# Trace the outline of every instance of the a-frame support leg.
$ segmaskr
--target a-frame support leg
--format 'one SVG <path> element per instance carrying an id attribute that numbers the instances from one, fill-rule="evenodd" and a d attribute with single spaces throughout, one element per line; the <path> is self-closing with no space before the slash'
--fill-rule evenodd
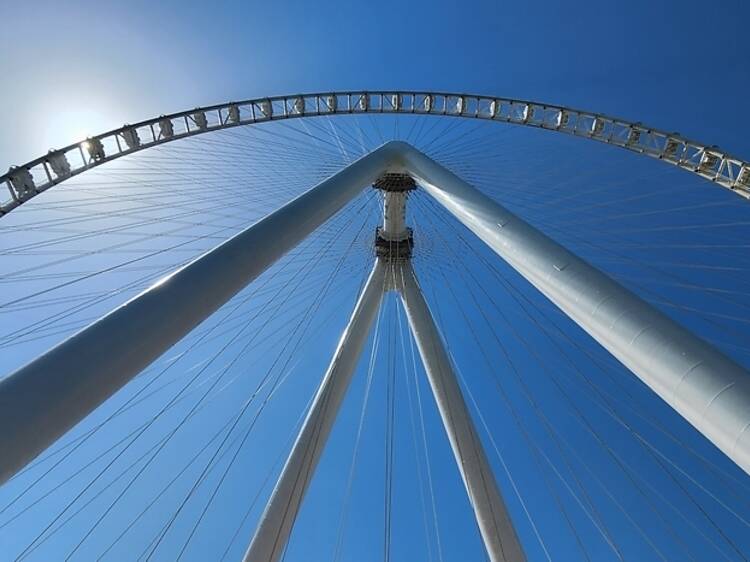
<path id="1" fill-rule="evenodd" d="M 382 299 L 386 266 L 378 259 L 361 294 L 314 400 L 271 496 L 252 541 L 244 557 L 244 562 L 277 562 L 283 553 L 305 493 L 313 475 L 350 382 L 359 357 Z"/>
<path id="2" fill-rule="evenodd" d="M 652 305 L 639 297 L 425 155 L 403 142 L 400 147 L 403 166 L 421 188 L 436 200 L 567 315 L 746 472 L 750 475 L 750 372 L 707 342 L 697 337 Z"/>
<path id="3" fill-rule="evenodd" d="M 524 562 L 526 559 L 504 503 L 482 445 L 473 423 L 442 340 L 415 276 L 409 260 L 401 265 L 399 289 L 414 336 L 444 425 L 473 509 L 489 557 L 492 562 Z"/>
<path id="4" fill-rule="evenodd" d="M 163 353 L 353 199 L 394 163 L 399 153 L 397 146 L 386 144 L 358 160 L 251 226 L 158 282 L 148 289 L 15 372 L 0 380 L 0 485 L 64 433 L 86 416 Z"/>

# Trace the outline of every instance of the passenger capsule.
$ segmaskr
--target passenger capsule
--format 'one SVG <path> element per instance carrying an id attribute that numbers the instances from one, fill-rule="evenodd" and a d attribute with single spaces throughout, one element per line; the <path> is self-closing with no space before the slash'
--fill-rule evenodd
<path id="1" fill-rule="evenodd" d="M 717 164 L 719 160 L 718 155 L 708 152 L 704 152 L 701 159 L 698 169 L 702 172 L 706 172 L 713 171 Z"/>
<path id="2" fill-rule="evenodd" d="M 750 167 L 745 166 L 741 170 L 738 177 L 737 182 L 741 184 L 746 186 L 750 186 Z"/>
<path id="3" fill-rule="evenodd" d="M 456 101 L 455 108 L 455 113 L 459 115 L 463 114 L 465 110 L 466 105 L 464 97 L 458 97 Z"/>
<path id="4" fill-rule="evenodd" d="M 204 111 L 196 111 L 192 114 L 192 118 L 197 127 L 201 130 L 205 130 L 208 126 L 207 119 L 206 115 Z"/>
<path id="5" fill-rule="evenodd" d="M 640 140 L 641 136 L 641 130 L 631 127 L 628 132 L 627 141 L 627 145 L 630 146 L 638 144 Z"/>
<path id="6" fill-rule="evenodd" d="M 122 136 L 128 148 L 132 150 L 139 147 L 141 143 L 140 138 L 136 129 L 134 128 L 129 128 L 122 131 Z"/>
<path id="7" fill-rule="evenodd" d="M 14 192 L 19 199 L 24 200 L 31 196 L 35 191 L 35 183 L 31 172 L 25 168 L 12 166 L 9 170 L 10 182 Z"/>
<path id="8" fill-rule="evenodd" d="M 600 136 L 604 130 L 605 124 L 604 120 L 598 117 L 593 120 L 591 127 L 591 132 L 592 136 Z"/>
<path id="9" fill-rule="evenodd" d="M 240 123 L 240 111 L 238 106 L 234 104 L 230 104 L 228 108 L 228 122 L 233 123 Z"/>
<path id="10" fill-rule="evenodd" d="M 681 144 L 680 142 L 672 138 L 668 138 L 665 144 L 665 147 L 663 152 L 664 156 L 669 157 L 673 157 L 676 155 L 677 151 Z"/>
<path id="11" fill-rule="evenodd" d="M 273 106 L 270 100 L 264 100 L 259 103 L 259 107 L 263 118 L 271 118 L 273 115 Z"/>
<path id="12" fill-rule="evenodd" d="M 67 177 L 71 172 L 71 166 L 64 152 L 60 152 L 50 151 L 47 157 L 47 161 L 56 177 L 59 178 Z"/>
<path id="13" fill-rule="evenodd" d="M 167 139 L 174 137 L 174 126 L 171 120 L 167 118 L 161 118 L 158 122 L 160 133 L 160 138 Z"/>
<path id="14" fill-rule="evenodd" d="M 103 145 L 101 140 L 94 138 L 88 138 L 83 144 L 89 155 L 92 160 L 97 161 L 101 160 L 105 158 L 105 154 Z"/>

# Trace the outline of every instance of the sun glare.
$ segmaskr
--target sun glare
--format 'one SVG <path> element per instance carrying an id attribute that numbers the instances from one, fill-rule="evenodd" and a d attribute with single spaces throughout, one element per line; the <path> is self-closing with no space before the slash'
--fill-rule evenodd
<path id="1" fill-rule="evenodd" d="M 74 143 L 81 143 L 86 149 L 86 139 L 92 136 L 113 128 L 117 122 L 113 116 L 115 112 L 109 107 L 103 105 L 99 107 L 89 107 L 70 105 L 63 111 L 51 115 L 47 122 L 44 136 L 50 148 L 59 148 Z"/>

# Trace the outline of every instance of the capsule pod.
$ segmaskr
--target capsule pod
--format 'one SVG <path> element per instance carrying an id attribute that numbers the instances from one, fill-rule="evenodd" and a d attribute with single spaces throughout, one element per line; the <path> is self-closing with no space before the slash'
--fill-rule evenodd
<path id="1" fill-rule="evenodd" d="M 171 119 L 165 118 L 161 118 L 158 122 L 160 132 L 159 137 L 163 139 L 168 139 L 174 137 L 174 126 Z"/>
<path id="2" fill-rule="evenodd" d="M 638 144 L 640 140 L 641 136 L 641 130 L 634 127 L 631 127 L 628 132 L 627 141 L 627 145 L 630 146 Z"/>
<path id="3" fill-rule="evenodd" d="M 92 160 L 97 161 L 101 160 L 105 158 L 105 153 L 102 141 L 96 138 L 88 138 L 83 144 L 83 146 L 86 150 Z"/>
<path id="4" fill-rule="evenodd" d="M 600 136 L 604 130 L 605 125 L 605 121 L 597 116 L 593 121 L 591 127 L 591 132 L 592 136 Z"/>
<path id="5" fill-rule="evenodd" d="M 240 112 L 239 107 L 235 104 L 230 104 L 227 111 L 228 113 L 227 120 L 231 123 L 235 123 L 235 124 L 240 122 Z"/>
<path id="6" fill-rule="evenodd" d="M 12 166 L 9 170 L 10 182 L 13 190 L 18 199 L 25 200 L 34 194 L 35 190 L 35 184 L 33 176 L 29 170 L 25 168 Z"/>
<path id="7" fill-rule="evenodd" d="M 496 100 L 491 100 L 489 104 L 488 110 L 488 114 L 489 118 L 495 118 L 497 115 L 500 107 L 500 103 Z"/>
<path id="8" fill-rule="evenodd" d="M 676 154 L 681 144 L 678 140 L 669 137 L 666 141 L 663 153 L 665 157 L 671 158 L 675 157 Z"/>
<path id="9" fill-rule="evenodd" d="M 454 108 L 455 106 L 455 113 L 459 115 L 464 113 L 465 108 L 466 104 L 465 101 L 465 97 L 461 96 L 457 98 Z"/>
<path id="10" fill-rule="evenodd" d="M 133 149 L 138 148 L 141 144 L 140 138 L 136 129 L 134 128 L 129 128 L 124 130 L 123 130 L 121 134 L 126 144 L 129 149 Z"/>
<path id="11" fill-rule="evenodd" d="M 57 178 L 67 177 L 71 172 L 71 166 L 64 152 L 49 151 L 47 158 L 47 161 L 50 167 Z"/>
<path id="12" fill-rule="evenodd" d="M 207 118 L 205 112 L 200 110 L 196 111 L 192 114 L 192 119 L 196 125 L 200 130 L 204 130 L 208 128 Z"/>
<path id="13" fill-rule="evenodd" d="M 263 100 L 258 104 L 261 114 L 261 118 L 271 118 L 273 115 L 273 106 L 270 100 Z"/>
<path id="14" fill-rule="evenodd" d="M 704 152 L 701 159 L 698 169 L 701 172 L 706 172 L 713 171 L 718 163 L 719 159 L 718 155 L 708 152 Z"/>
<path id="15" fill-rule="evenodd" d="M 305 102 L 304 98 L 300 96 L 294 99 L 293 106 L 293 113 L 300 115 L 304 114 L 305 110 Z"/>
<path id="16" fill-rule="evenodd" d="M 565 128 L 569 125 L 570 121 L 570 115 L 568 111 L 562 109 L 557 113 L 556 124 L 556 128 Z"/>

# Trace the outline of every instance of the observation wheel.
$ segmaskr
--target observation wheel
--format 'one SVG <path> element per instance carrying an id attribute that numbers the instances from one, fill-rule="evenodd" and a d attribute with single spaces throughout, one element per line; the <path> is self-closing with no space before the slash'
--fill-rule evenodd
<path id="1" fill-rule="evenodd" d="M 166 115 L 88 138 L 9 170 L 0 180 L 8 192 L 0 202 L 3 300 L 0 304 L 0 345 L 5 351 L 0 393 L 0 549 L 9 560 L 431 560 L 747 560 L 750 556 L 750 347 L 748 267 L 750 164 L 713 146 L 602 114 L 533 102 L 475 95 L 420 92 L 328 92 L 235 102 Z"/>

